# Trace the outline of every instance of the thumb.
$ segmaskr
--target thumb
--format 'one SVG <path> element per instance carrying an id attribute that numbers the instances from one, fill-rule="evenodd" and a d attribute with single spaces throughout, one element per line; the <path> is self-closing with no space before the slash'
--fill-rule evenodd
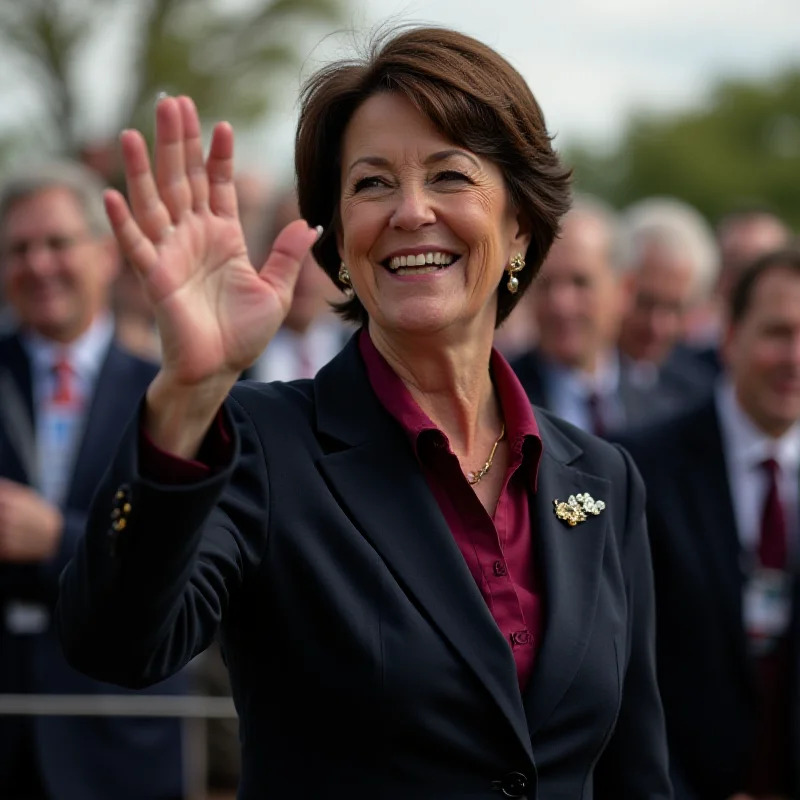
<path id="1" fill-rule="evenodd" d="M 303 260 L 307 257 L 311 247 L 321 235 L 322 227 L 312 228 L 303 220 L 295 220 L 287 225 L 278 235 L 266 260 L 259 272 L 261 279 L 272 286 L 279 295 L 288 297 L 292 293 Z"/>

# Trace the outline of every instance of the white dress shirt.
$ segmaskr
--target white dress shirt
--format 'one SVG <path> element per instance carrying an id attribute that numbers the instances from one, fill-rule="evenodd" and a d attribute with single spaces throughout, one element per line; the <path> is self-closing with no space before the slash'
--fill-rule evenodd
<path id="1" fill-rule="evenodd" d="M 37 487 L 45 498 L 57 505 L 62 504 L 84 428 L 86 415 L 94 390 L 96 380 L 114 335 L 114 324 L 110 315 L 102 315 L 96 319 L 89 329 L 78 339 L 66 346 L 33 333 L 23 333 L 21 339 L 30 360 L 36 423 Z M 57 441 L 54 434 L 58 426 L 50 424 L 47 398 L 52 396 L 56 380 L 53 367 L 60 359 L 67 359 L 74 372 L 74 384 L 79 400 L 77 406 L 66 420 L 68 429 L 65 434 L 62 425 Z"/>
<path id="2" fill-rule="evenodd" d="M 774 438 L 762 432 L 740 406 L 730 381 L 724 380 L 718 385 L 715 398 L 722 436 L 723 448 L 738 536 L 743 552 L 751 557 L 757 550 L 761 532 L 761 521 L 768 488 L 768 474 L 761 464 L 769 458 L 774 458 L 780 466 L 778 488 L 787 523 L 789 551 L 796 560 L 798 552 L 798 493 L 800 489 L 800 422 L 791 427 L 782 437 Z"/>
<path id="3" fill-rule="evenodd" d="M 605 426 L 609 430 L 621 427 L 624 423 L 624 412 L 618 394 L 620 379 L 620 366 L 618 354 L 613 350 L 604 359 L 593 374 L 562 366 L 550 361 L 546 363 L 544 376 L 546 393 L 551 410 L 562 418 L 583 430 L 592 431 L 593 427 L 589 405 L 590 396 L 594 394 L 599 398 L 600 408 L 600 415 Z"/>
<path id="4" fill-rule="evenodd" d="M 316 322 L 302 335 L 294 332 L 285 327 L 281 328 L 255 363 L 252 371 L 254 379 L 263 382 L 290 381 L 302 378 L 310 378 L 340 352 L 346 340 L 346 331 L 337 321 L 326 318 Z M 303 355 L 309 360 L 308 366 L 303 364 Z"/>

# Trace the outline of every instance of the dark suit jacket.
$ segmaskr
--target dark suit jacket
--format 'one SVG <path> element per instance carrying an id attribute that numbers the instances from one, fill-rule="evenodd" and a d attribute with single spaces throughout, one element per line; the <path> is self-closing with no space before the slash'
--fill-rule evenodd
<path id="1" fill-rule="evenodd" d="M 179 797 L 182 793 L 180 722 L 168 720 L 65 717 L 38 717 L 27 720 L 0 716 L 0 797 L 4 796 L 3 785 L 13 766 L 24 729 L 31 731 L 42 774 L 54 800 L 144 800 Z M 157 369 L 112 345 L 100 372 L 63 511 L 65 524 L 59 552 L 49 561 L 26 566 L 0 562 L 0 612 L 12 600 L 29 600 L 54 608 L 58 590 L 58 577 L 73 553 L 85 527 L 90 501 L 117 447 L 126 424 Z M 8 630 L 0 616 L 0 693 L 119 694 L 118 687 L 94 681 L 67 664 L 52 626 L 40 635 L 17 635 Z M 17 337 L 13 336 L 0 341 L 0 477 L 24 484 L 30 484 L 30 457 L 34 450 L 34 413 L 29 360 Z M 172 694 L 186 691 L 183 676 L 153 688 L 154 692 Z"/>
<path id="2" fill-rule="evenodd" d="M 657 645 L 659 676 L 675 773 L 676 800 L 698 797 L 702 800 L 724 800 L 742 788 L 742 774 L 755 726 L 756 702 L 755 676 L 742 623 L 742 594 L 745 578 L 715 404 L 711 401 L 699 408 L 633 439 L 622 439 L 642 472 L 647 490 L 647 512 L 653 555 L 656 585 L 658 632 Z M 795 797 L 800 797 L 800 705 L 793 697 Z M 677 791 L 681 782 L 686 785 L 686 794 Z M 792 640 L 800 643 L 800 627 Z M 799 678 L 795 657 L 795 675 Z"/>
<path id="3" fill-rule="evenodd" d="M 521 694 L 511 648 L 500 633 L 429 490 L 404 431 L 382 407 L 370 387 L 355 339 L 314 380 L 270 385 L 239 383 L 224 406 L 236 436 L 234 463 L 195 485 L 167 486 L 143 478 L 138 467 L 138 422 L 134 419 L 94 502 L 85 538 L 63 578 L 57 616 L 61 638 L 71 664 L 97 678 L 129 686 L 145 686 L 172 673 L 208 645 L 220 625 L 244 742 L 241 799 L 334 797 L 394 800 L 461 800 L 510 796 L 544 799 L 664 800 L 670 797 L 661 706 L 654 678 L 652 586 L 641 481 L 627 454 L 540 412 L 544 451 L 535 503 L 536 549 L 546 584 L 546 630 L 531 685 Z M 606 511 L 571 529 L 555 517 L 553 501 L 582 491 L 606 501 Z M 120 486 L 132 507 L 126 529 L 116 535 L 109 525 L 115 494 Z"/>
<path id="4" fill-rule="evenodd" d="M 644 388 L 633 380 L 630 364 L 625 357 L 621 355 L 618 397 L 623 410 L 624 424 L 619 431 L 611 431 L 610 435 L 618 435 L 624 430 L 636 429 L 666 418 L 695 405 L 710 391 L 710 382 L 701 381 L 694 370 L 683 371 L 671 361 L 659 372 L 658 381 L 651 387 Z M 546 364 L 543 355 L 536 348 L 514 359 L 511 364 L 532 403 L 559 414 L 548 392 Z"/>

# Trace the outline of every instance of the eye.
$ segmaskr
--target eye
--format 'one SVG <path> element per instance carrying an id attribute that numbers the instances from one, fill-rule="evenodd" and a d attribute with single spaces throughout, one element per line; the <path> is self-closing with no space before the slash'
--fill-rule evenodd
<path id="1" fill-rule="evenodd" d="M 376 176 L 369 176 L 360 179 L 355 183 L 353 188 L 354 194 L 365 189 L 375 188 L 388 185 L 383 178 Z"/>
<path id="2" fill-rule="evenodd" d="M 446 170 L 436 174 L 433 182 L 471 182 L 468 177 L 464 174 L 455 170 Z"/>

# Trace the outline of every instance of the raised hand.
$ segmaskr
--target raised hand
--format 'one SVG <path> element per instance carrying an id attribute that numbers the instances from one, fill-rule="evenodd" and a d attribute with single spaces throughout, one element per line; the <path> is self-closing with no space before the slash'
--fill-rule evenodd
<path id="1" fill-rule="evenodd" d="M 156 112 L 155 176 L 152 171 L 145 141 L 138 131 L 124 131 L 121 142 L 130 207 L 121 194 L 112 190 L 106 193 L 106 210 L 121 250 L 140 276 L 154 310 L 163 350 L 161 382 L 187 388 L 235 381 L 240 371 L 253 363 L 285 319 L 300 266 L 319 233 L 302 221 L 293 222 L 280 233 L 265 264 L 258 271 L 249 261 L 238 213 L 233 177 L 233 131 L 227 123 L 220 123 L 214 130 L 208 158 L 204 160 L 198 114 L 192 101 L 186 97 L 161 99 Z"/>

